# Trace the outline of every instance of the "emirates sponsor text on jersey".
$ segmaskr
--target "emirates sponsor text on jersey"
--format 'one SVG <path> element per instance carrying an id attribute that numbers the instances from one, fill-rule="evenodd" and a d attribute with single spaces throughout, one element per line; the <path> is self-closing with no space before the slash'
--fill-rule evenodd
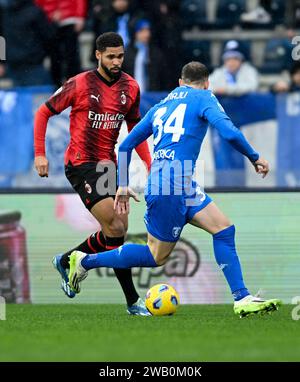
<path id="1" fill-rule="evenodd" d="M 88 114 L 88 117 L 90 121 L 92 121 L 91 127 L 97 129 L 115 129 L 120 128 L 122 123 L 125 118 L 125 115 L 120 113 L 113 114 L 111 113 L 94 113 L 96 112 L 90 110 Z"/>

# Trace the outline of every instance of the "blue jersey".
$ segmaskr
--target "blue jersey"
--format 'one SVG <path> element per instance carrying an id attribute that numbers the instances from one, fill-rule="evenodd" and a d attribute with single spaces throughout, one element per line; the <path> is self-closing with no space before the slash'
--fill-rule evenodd
<path id="1" fill-rule="evenodd" d="M 252 161 L 256 161 L 259 156 L 248 143 L 241 132 L 235 127 L 214 95 L 210 90 L 198 89 L 184 85 L 176 88 L 164 99 L 152 108 L 148 112 L 132 131 L 120 146 L 119 155 L 119 184 L 123 186 L 128 184 L 127 173 L 132 149 L 152 134 L 154 147 L 153 159 L 148 185 L 148 193 L 150 185 L 158 192 L 164 185 L 179 186 L 190 182 L 196 161 L 209 124 L 213 125 L 220 133 L 226 139 L 239 151 L 245 155 Z M 171 165 L 171 177 L 169 176 Z"/>
<path id="2" fill-rule="evenodd" d="M 223 119 L 225 115 L 222 107 L 218 102 L 213 94 L 208 90 L 195 89 L 187 86 L 182 86 L 175 89 L 163 100 L 150 111 L 148 116 L 152 125 L 154 151 L 153 156 L 154 160 L 152 165 L 151 174 L 148 181 L 147 193 L 161 193 L 163 187 L 165 187 L 165 192 L 170 193 L 179 192 L 190 185 L 196 161 L 199 155 L 202 143 L 206 134 L 208 127 L 208 121 L 205 115 L 206 109 L 211 108 L 214 114 L 214 119 L 219 118 L 221 112 Z"/>
<path id="3" fill-rule="evenodd" d="M 119 151 L 118 170 L 119 186 L 128 186 L 128 169 L 133 148 L 153 134 L 154 140 L 154 158 L 145 193 L 147 208 L 144 219 L 148 232 L 159 240 L 169 242 L 177 241 L 185 224 L 192 221 L 193 217 L 207 206 L 211 200 L 192 179 L 193 170 L 204 138 L 209 124 L 218 130 L 222 137 L 232 144 L 235 148 L 254 162 L 259 156 L 248 143 L 241 132 L 235 127 L 211 91 L 198 89 L 187 86 L 180 86 L 172 91 L 166 98 L 152 108 L 130 133 L 120 146 Z"/>
<path id="4" fill-rule="evenodd" d="M 205 108 L 210 104 L 216 105 L 217 101 L 213 95 L 209 90 L 199 90 L 185 86 L 181 86 L 172 91 L 168 96 L 153 108 L 149 112 L 148 118 L 150 119 L 152 126 L 154 150 L 154 160 L 178 160 L 182 162 L 188 160 L 196 161 L 199 154 L 202 143 L 208 128 L 208 121 L 204 117 Z"/>

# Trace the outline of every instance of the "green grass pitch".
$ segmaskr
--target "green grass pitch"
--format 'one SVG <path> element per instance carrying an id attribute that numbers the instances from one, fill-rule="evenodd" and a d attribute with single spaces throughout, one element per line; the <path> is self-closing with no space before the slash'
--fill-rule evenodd
<path id="1" fill-rule="evenodd" d="M 174 316 L 156 317 L 142 317 L 128 316 L 123 305 L 7 305 L 6 321 L 0 321 L 0 361 L 168 361 L 300 361 L 300 321 L 292 320 L 291 313 L 294 306 L 287 305 L 271 315 L 250 317 L 241 319 L 233 314 L 232 305 L 182 305 Z"/>

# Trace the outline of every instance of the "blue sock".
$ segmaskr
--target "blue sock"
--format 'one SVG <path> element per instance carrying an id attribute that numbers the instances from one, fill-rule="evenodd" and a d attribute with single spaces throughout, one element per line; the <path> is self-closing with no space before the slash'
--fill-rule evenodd
<path id="1" fill-rule="evenodd" d="M 143 267 L 158 267 L 148 246 L 149 245 L 131 244 L 126 244 L 124 245 L 112 250 L 95 254 L 91 254 L 86 256 L 81 262 L 82 266 L 87 270 L 100 267 L 120 268 Z"/>
<path id="2" fill-rule="evenodd" d="M 217 262 L 219 266 L 222 270 L 227 281 L 229 285 L 235 301 L 239 300 L 250 294 L 245 285 L 243 279 L 242 272 L 238 256 L 237 255 L 235 247 L 235 226 L 233 225 L 213 235 L 213 241 L 215 257 Z"/>

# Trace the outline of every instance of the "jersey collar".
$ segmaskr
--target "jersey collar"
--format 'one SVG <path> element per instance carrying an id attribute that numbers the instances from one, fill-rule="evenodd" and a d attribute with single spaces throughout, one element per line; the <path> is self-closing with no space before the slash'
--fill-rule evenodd
<path id="1" fill-rule="evenodd" d="M 120 78 L 122 74 L 122 73 L 121 71 L 121 75 L 116 79 L 112 81 L 108 81 L 99 73 L 97 69 L 94 70 L 94 71 L 97 77 L 108 86 L 110 87 L 116 83 Z"/>

